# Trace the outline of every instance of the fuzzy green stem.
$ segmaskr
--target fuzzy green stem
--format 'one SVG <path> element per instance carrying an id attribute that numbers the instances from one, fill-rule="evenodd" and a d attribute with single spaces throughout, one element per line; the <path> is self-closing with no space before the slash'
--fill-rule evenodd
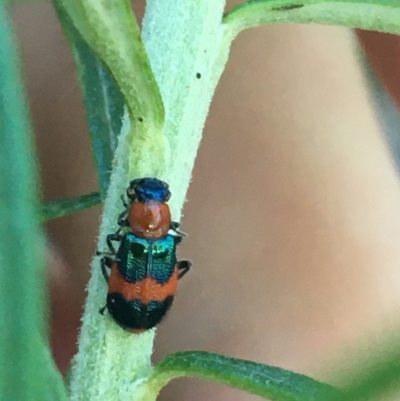
<path id="1" fill-rule="evenodd" d="M 184 2 L 173 0 L 152 0 L 147 3 L 146 14 L 143 23 L 143 38 L 150 61 L 164 100 L 166 115 L 163 131 L 165 137 L 158 133 L 149 135 L 149 131 L 138 120 L 131 127 L 129 118 L 125 119 L 116 154 L 108 194 L 104 206 L 104 215 L 100 230 L 99 250 L 105 250 L 105 236 L 117 229 L 117 217 L 122 208 L 119 196 L 123 194 L 130 179 L 148 175 L 163 179 L 169 183 L 172 193 L 170 203 L 173 219 L 179 221 L 210 102 L 227 58 L 229 43 L 223 43 L 225 29 L 221 23 L 225 2 L 221 0 L 188 0 Z M 105 304 L 106 284 L 100 272 L 99 258 L 95 257 L 92 266 L 92 272 L 79 343 L 79 350 L 71 375 L 71 401 L 126 400 L 154 400 L 159 390 L 147 386 L 145 379 L 151 376 L 151 357 L 153 346 L 154 330 L 138 335 L 127 333 L 118 327 L 107 314 L 103 318 L 98 311 Z M 159 152 L 169 153 L 170 157 L 159 157 Z M 201 72 L 201 80 L 196 76 Z"/>
<path id="2" fill-rule="evenodd" d="M 169 184 L 173 195 L 170 204 L 174 220 L 179 221 L 186 196 L 205 121 L 214 92 L 227 60 L 230 46 L 224 35 L 225 27 L 220 23 L 226 0 L 187 0 L 183 2 L 174 0 L 148 0 L 142 34 L 152 69 L 156 77 L 164 103 L 166 113 L 163 131 L 170 145 L 170 162 L 162 176 Z"/>
<path id="3" fill-rule="evenodd" d="M 116 325 L 108 314 L 104 316 L 99 313 L 99 309 L 105 304 L 106 299 L 107 285 L 100 271 L 99 257 L 95 257 L 92 263 L 92 275 L 88 286 L 89 292 L 86 302 L 79 342 L 79 351 L 71 371 L 70 389 L 71 401 L 89 401 L 134 399 L 133 383 L 150 374 L 151 368 L 150 356 L 152 352 L 152 346 L 154 331 L 150 331 L 140 335 L 134 335 L 126 332 Z M 130 150 L 126 145 L 130 126 L 127 115 L 123 123 L 123 128 L 119 138 L 119 143 L 115 157 L 115 166 L 112 174 L 107 197 L 104 204 L 104 213 L 100 231 L 99 250 L 105 250 L 105 236 L 117 229 L 117 216 L 121 212 L 122 204 L 120 198 L 129 180 L 126 161 Z"/>

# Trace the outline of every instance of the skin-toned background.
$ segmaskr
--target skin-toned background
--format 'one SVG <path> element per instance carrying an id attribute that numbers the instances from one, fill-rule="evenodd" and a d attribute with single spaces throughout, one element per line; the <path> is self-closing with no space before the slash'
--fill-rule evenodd
<path id="1" fill-rule="evenodd" d="M 285 367 L 319 378 L 340 381 L 340 377 L 330 375 L 332 369 L 351 363 L 349 357 L 360 344 L 360 338 L 373 340 L 395 324 L 400 304 L 398 269 L 400 261 L 400 187 L 394 165 L 377 121 L 356 54 L 356 40 L 348 30 L 333 27 L 282 25 L 255 29 L 244 33 L 234 43 L 229 63 L 218 87 L 208 120 L 184 211 L 183 229 L 190 234 L 179 249 L 179 257 L 193 260 L 195 268 L 181 281 L 173 310 L 158 330 L 155 360 L 175 350 L 202 349 Z M 88 193 L 97 188 L 81 97 L 70 52 L 49 3 L 40 2 L 17 7 L 15 13 L 36 136 L 42 176 L 44 200 Z M 51 242 L 50 274 L 53 292 L 53 340 L 56 359 L 64 373 L 73 352 L 90 259 L 94 251 L 101 206 L 45 225 Z M 400 41 L 390 37 L 370 33 L 361 35 L 373 65 L 383 82 L 400 102 L 400 91 L 393 57 Z M 213 384 L 192 380 L 178 380 L 163 390 L 162 400 L 254 400 L 258 398 Z"/>

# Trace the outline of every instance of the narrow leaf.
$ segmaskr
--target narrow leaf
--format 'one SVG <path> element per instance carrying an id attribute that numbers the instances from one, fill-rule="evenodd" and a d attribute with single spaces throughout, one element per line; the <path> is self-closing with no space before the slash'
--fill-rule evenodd
<path id="1" fill-rule="evenodd" d="M 152 125 L 157 130 L 161 130 L 164 118 L 164 109 L 160 93 L 149 63 L 148 57 L 142 42 L 139 28 L 129 0 L 86 0 L 82 1 L 60 0 L 54 0 L 69 16 L 74 25 L 91 48 L 102 61 L 110 70 L 125 98 L 131 116 Z"/>
<path id="2" fill-rule="evenodd" d="M 40 214 L 40 219 L 42 222 L 66 216 L 70 214 L 76 213 L 97 205 L 101 202 L 101 198 L 98 192 L 88 194 L 71 198 L 67 198 L 59 200 L 55 200 L 47 203 L 42 206 Z"/>
<path id="3" fill-rule="evenodd" d="M 231 37 L 236 36 L 241 30 L 266 24 L 290 22 L 313 23 L 343 26 L 390 33 L 400 33 L 400 2 L 396 0 L 250 0 L 236 6 L 224 16 L 223 20 L 226 24 Z"/>
<path id="4" fill-rule="evenodd" d="M 275 401 L 322 401 L 335 394 L 340 394 L 339 391 L 330 386 L 303 375 L 295 373 L 276 367 L 244 360 L 237 359 L 211 353 L 198 351 L 180 352 L 168 356 L 154 368 L 154 379 L 162 386 L 172 379 L 177 377 L 188 376 L 205 379 L 232 387 Z"/>
<path id="5" fill-rule="evenodd" d="M 66 396 L 60 375 L 56 372 L 43 339 L 46 335 L 44 291 L 45 284 L 44 265 L 44 238 L 37 219 L 37 190 L 38 184 L 29 124 L 25 102 L 25 95 L 22 87 L 14 40 L 5 8 L 4 0 L 0 4 L 0 187 L 0 264 L 1 268 L 0 297 L 0 400 L 38 400 L 49 401 L 66 400 Z"/>
<path id="6" fill-rule="evenodd" d="M 122 125 L 122 119 L 124 111 L 124 100 L 122 94 L 107 69 L 82 38 L 77 30 L 72 23 L 68 15 L 55 1 L 54 5 L 61 23 L 72 49 L 83 94 L 92 147 L 96 165 L 101 195 L 102 199 L 104 199 L 108 187 L 113 160 L 118 138 Z"/>

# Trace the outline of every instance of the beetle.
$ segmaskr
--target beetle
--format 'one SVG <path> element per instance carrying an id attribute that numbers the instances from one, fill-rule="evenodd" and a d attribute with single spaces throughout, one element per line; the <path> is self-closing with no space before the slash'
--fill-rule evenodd
<path id="1" fill-rule="evenodd" d="M 176 248 L 186 234 L 180 231 L 178 223 L 171 222 L 171 216 L 167 202 L 171 195 L 166 182 L 153 178 L 144 178 L 131 181 L 127 190 L 127 195 L 130 205 L 123 199 L 125 209 L 120 215 L 118 219 L 119 228 L 116 233 L 108 235 L 106 239 L 109 251 L 105 253 L 97 252 L 98 255 L 103 255 L 100 263 L 103 275 L 108 284 L 107 303 L 100 311 L 103 315 L 106 308 L 117 324 L 126 330 L 136 333 L 140 333 L 156 326 L 164 317 L 172 305 L 178 282 L 189 270 L 192 264 L 187 260 L 177 261 Z M 113 242 L 118 242 L 119 246 L 116 251 Z M 121 233 L 124 228 L 128 228 L 127 232 Z M 173 234 L 168 233 L 171 229 Z"/>

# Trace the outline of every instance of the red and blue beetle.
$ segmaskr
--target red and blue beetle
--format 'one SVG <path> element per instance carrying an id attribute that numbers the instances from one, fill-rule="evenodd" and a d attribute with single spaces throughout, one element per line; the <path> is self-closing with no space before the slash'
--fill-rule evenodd
<path id="1" fill-rule="evenodd" d="M 191 266 L 191 262 L 186 260 L 177 261 L 176 248 L 186 234 L 179 231 L 179 223 L 171 221 L 170 209 L 167 203 L 171 195 L 167 183 L 155 178 L 142 178 L 131 181 L 126 193 L 129 203 L 122 197 L 125 210 L 119 215 L 118 222 L 120 227 L 116 233 L 107 236 L 106 241 L 110 252 L 105 253 L 97 252 L 104 257 L 101 260 L 101 267 L 104 277 L 108 283 L 108 290 L 106 306 L 100 310 L 103 314 L 106 308 L 117 324 L 126 330 L 136 333 L 140 333 L 156 326 L 165 316 L 172 304 L 176 290 L 178 280 L 186 274 Z M 115 249 L 113 242 L 119 242 L 119 249 Z M 129 229 L 126 233 L 122 234 L 124 229 Z"/>

